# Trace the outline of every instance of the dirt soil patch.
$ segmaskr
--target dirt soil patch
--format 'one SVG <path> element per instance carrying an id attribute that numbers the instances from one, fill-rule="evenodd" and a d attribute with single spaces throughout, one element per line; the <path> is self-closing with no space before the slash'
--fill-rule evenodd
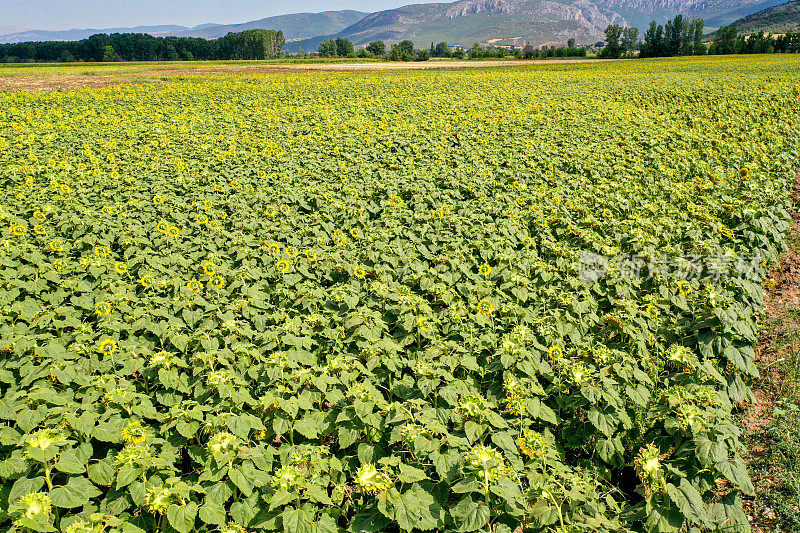
<path id="1" fill-rule="evenodd" d="M 791 212 L 793 223 L 788 235 L 789 247 L 782 255 L 778 265 L 772 270 L 765 286 L 766 292 L 763 310 L 763 326 L 757 346 L 757 365 L 761 375 L 754 387 L 755 402 L 745 407 L 740 419 L 748 434 L 750 445 L 745 458 L 750 464 L 769 456 L 771 442 L 764 431 L 774 422 L 772 414 L 776 401 L 787 393 L 779 388 L 786 378 L 784 368 L 781 363 L 789 356 L 787 338 L 797 327 L 797 319 L 791 315 L 792 310 L 800 309 L 800 212 L 795 207 Z M 770 509 L 758 509 L 753 500 L 745 500 L 745 508 L 755 533 L 775 532 L 775 513 Z M 757 469 L 751 472 L 757 495 L 776 486 L 781 482 L 770 470 Z M 795 178 L 792 196 L 795 206 L 800 205 L 800 164 Z"/>

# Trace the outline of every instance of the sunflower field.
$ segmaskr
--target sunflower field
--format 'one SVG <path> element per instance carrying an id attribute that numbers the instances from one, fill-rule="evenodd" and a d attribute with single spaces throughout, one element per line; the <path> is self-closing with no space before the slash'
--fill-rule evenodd
<path id="1" fill-rule="evenodd" d="M 753 492 L 732 412 L 750 398 L 763 283 L 783 247 L 798 152 L 800 61 L 774 54 L 757 58 L 701 58 L 486 69 L 205 76 L 73 92 L 0 93 L 0 525 L 2 531 L 126 532 L 484 532 L 750 531 L 741 500 Z M 585 257 L 601 262 L 602 270 L 585 276 Z"/>

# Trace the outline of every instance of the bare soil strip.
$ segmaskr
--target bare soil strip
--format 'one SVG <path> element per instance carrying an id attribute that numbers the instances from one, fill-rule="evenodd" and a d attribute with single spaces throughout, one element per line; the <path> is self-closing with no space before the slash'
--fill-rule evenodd
<path id="1" fill-rule="evenodd" d="M 143 83 L 168 80 L 172 76 L 200 76 L 216 74 L 252 74 L 306 72 L 383 71 L 456 68 L 476 68 L 541 65 L 589 63 L 618 60 L 586 59 L 563 59 L 559 60 L 500 60 L 478 61 L 444 61 L 389 63 L 295 63 L 247 66 L 237 65 L 213 67 L 209 68 L 159 69 L 145 70 L 129 74 L 65 75 L 41 75 L 0 77 L 0 91 L 21 91 L 70 90 L 85 88 L 101 88 L 124 83 Z"/>
<path id="2" fill-rule="evenodd" d="M 791 310 L 800 308 L 800 211 L 795 207 L 791 212 L 793 223 L 788 235 L 789 245 L 767 280 L 763 312 L 763 327 L 757 347 L 758 359 L 757 364 L 761 376 L 754 386 L 755 402 L 747 406 L 741 416 L 741 421 L 750 437 L 751 444 L 745 458 L 749 463 L 755 463 L 760 458 L 769 457 L 770 440 L 766 437 L 764 431 L 774 421 L 772 416 L 774 404 L 787 392 L 781 390 L 780 385 L 785 380 L 785 370 L 782 364 L 791 348 L 786 337 L 795 333 L 798 326 L 796 319 L 791 316 Z M 754 533 L 775 532 L 774 513 L 769 509 L 760 509 L 751 501 L 745 501 L 745 508 L 750 518 Z M 757 469 L 752 472 L 754 485 L 757 494 L 775 487 L 780 481 L 768 470 Z M 792 196 L 795 206 L 800 205 L 800 164 L 795 178 Z"/>

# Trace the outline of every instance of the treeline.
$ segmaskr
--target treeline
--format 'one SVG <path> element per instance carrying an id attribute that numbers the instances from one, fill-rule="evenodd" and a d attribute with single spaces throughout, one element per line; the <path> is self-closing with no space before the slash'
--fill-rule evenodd
<path id="1" fill-rule="evenodd" d="M 639 28 L 631 27 L 623 27 L 619 25 L 609 25 L 605 30 L 606 42 L 606 46 L 599 52 L 598 57 L 605 58 L 619 58 L 625 55 L 631 54 L 637 48 Z"/>
<path id="2" fill-rule="evenodd" d="M 800 32 L 773 36 L 762 31 L 745 36 L 739 34 L 734 25 L 718 29 L 709 48 L 709 54 L 752 54 L 775 53 L 800 53 Z"/>
<path id="3" fill-rule="evenodd" d="M 663 26 L 652 21 L 641 44 L 639 56 L 643 58 L 648 57 L 661 57 L 695 55 L 701 55 L 707 53 L 707 48 L 703 41 L 704 19 L 689 19 L 679 14 L 673 20 L 669 21 Z"/>
<path id="4" fill-rule="evenodd" d="M 416 49 L 413 41 L 405 40 L 388 47 L 384 41 L 373 41 L 356 52 L 353 43 L 345 38 L 323 40 L 317 51 L 318 56 L 330 58 L 336 57 L 373 58 L 394 61 L 425 61 L 431 58 L 474 59 L 535 59 L 577 57 L 587 57 L 586 47 L 578 47 L 574 38 L 569 39 L 566 47 L 545 46 L 537 48 L 529 44 L 521 48 L 496 46 L 486 46 L 476 43 L 467 51 L 457 46 L 453 47 L 446 42 L 432 43 L 429 49 Z"/>
<path id="5" fill-rule="evenodd" d="M 373 41 L 356 53 L 354 45 L 351 41 L 345 38 L 323 40 L 318 49 L 318 55 L 322 57 L 365 58 L 372 58 L 393 61 L 428 61 L 432 56 L 436 57 L 439 52 L 433 44 L 431 50 L 425 49 L 416 49 L 414 43 L 408 39 L 395 44 L 391 44 L 388 48 L 384 41 Z M 444 43 L 440 43 L 442 54 L 448 48 L 448 54 L 453 54 L 452 50 Z M 457 54 L 438 57 L 459 57 Z M 462 50 L 460 57 L 464 57 Z"/>
<path id="6" fill-rule="evenodd" d="M 221 38 L 213 40 L 189 37 L 157 37 L 147 34 L 97 34 L 79 41 L 55 42 L 31 42 L 0 45 L 0 62 L 64 62 L 85 61 L 89 62 L 116 61 L 171 61 L 188 60 L 271 59 L 279 56 L 286 41 L 281 31 L 258 29 L 229 34 Z"/>
<path id="7" fill-rule="evenodd" d="M 735 25 L 721 28 L 714 33 L 710 46 L 705 43 L 703 19 L 690 19 L 678 14 L 674 19 L 669 21 L 663 26 L 652 21 L 642 41 L 637 42 L 636 36 L 639 32 L 634 28 L 622 28 L 616 25 L 609 25 L 606 30 L 606 45 L 599 57 L 621 57 L 626 51 L 633 50 L 632 46 L 639 48 L 639 58 L 702 55 L 783 53 L 800 53 L 800 33 L 788 33 L 776 36 L 762 32 L 740 35 Z"/>

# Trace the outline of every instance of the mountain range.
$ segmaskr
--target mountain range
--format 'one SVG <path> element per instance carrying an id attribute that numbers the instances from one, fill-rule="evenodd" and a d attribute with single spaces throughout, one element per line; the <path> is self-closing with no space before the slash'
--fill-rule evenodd
<path id="1" fill-rule="evenodd" d="M 406 39 L 414 41 L 417 46 L 426 46 L 431 42 L 443 41 L 469 47 L 475 42 L 503 45 L 563 43 L 573 36 L 579 43 L 592 43 L 603 39 L 603 31 L 608 24 L 620 24 L 645 28 L 651 20 L 663 21 L 680 13 L 693 18 L 703 17 L 709 31 L 782 3 L 786 0 L 459 0 L 451 3 L 414 4 L 369 14 L 351 10 L 283 15 L 232 25 L 206 24 L 192 28 L 180 26 L 143 26 L 130 28 L 80 29 L 57 31 L 20 30 L 16 28 L 0 28 L 0 43 L 55 40 L 79 40 L 96 33 L 147 33 L 157 36 L 171 36 L 217 38 L 231 32 L 260 28 L 282 30 L 286 38 L 288 51 L 315 50 L 323 39 L 344 37 L 361 46 L 373 40 L 383 40 L 391 43 Z"/>
<path id="2" fill-rule="evenodd" d="M 800 32 L 800 0 L 794 0 L 784 4 L 766 9 L 742 18 L 734 23 L 741 34 L 742 33 L 747 34 L 762 31 L 773 34 L 781 34 L 789 32 Z"/>
<path id="3" fill-rule="evenodd" d="M 301 13 L 269 17 L 244 23 L 228 25 L 214 24 L 203 24 L 192 28 L 176 25 L 143 26 L 133 27 L 75 29 L 51 31 L 43 30 L 23 30 L 12 27 L 0 27 L 0 43 L 14 43 L 34 41 L 71 41 L 84 39 L 96 33 L 145 33 L 160 37 L 166 36 L 197 37 L 212 39 L 222 37 L 230 32 L 237 32 L 252 29 L 271 29 L 282 30 L 288 41 L 305 39 L 317 36 L 336 33 L 364 18 L 368 13 L 348 10 L 317 13 Z"/>

